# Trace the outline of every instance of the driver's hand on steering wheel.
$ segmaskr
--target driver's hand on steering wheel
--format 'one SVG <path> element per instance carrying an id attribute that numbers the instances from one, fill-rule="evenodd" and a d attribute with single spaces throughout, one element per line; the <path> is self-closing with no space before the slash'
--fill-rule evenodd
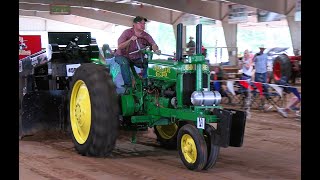
<path id="1" fill-rule="evenodd" d="M 158 55 L 161 55 L 161 50 L 157 50 L 154 52 Z"/>
<path id="2" fill-rule="evenodd" d="M 129 39 L 132 41 L 133 41 L 137 40 L 137 36 L 133 36 Z"/>

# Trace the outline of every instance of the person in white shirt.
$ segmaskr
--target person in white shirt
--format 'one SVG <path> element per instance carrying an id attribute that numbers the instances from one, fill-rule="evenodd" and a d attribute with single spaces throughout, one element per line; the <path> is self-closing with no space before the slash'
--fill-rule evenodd
<path id="1" fill-rule="evenodd" d="M 248 49 L 246 49 L 243 56 L 241 65 L 242 67 L 242 75 L 240 79 L 240 80 L 251 81 L 252 79 L 253 63 L 249 53 Z M 244 108 L 247 110 L 249 110 L 250 103 L 250 99 L 248 98 L 249 94 L 249 93 L 247 92 L 251 90 L 244 88 L 246 87 L 240 86 L 241 87 L 241 91 L 244 92 L 245 97 L 245 101 Z M 247 82 L 250 84 L 251 84 L 251 82 Z"/>
<path id="2" fill-rule="evenodd" d="M 249 52 L 247 49 L 244 51 L 244 55 L 242 61 L 242 73 L 241 80 L 246 80 L 250 79 L 251 80 L 252 73 L 253 69 L 252 60 L 250 57 Z"/>

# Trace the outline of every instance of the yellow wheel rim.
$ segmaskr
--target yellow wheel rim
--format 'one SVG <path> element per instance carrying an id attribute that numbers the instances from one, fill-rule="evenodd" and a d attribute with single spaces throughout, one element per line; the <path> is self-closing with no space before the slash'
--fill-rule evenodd
<path id="1" fill-rule="evenodd" d="M 192 137 L 188 134 L 184 134 L 181 139 L 181 150 L 184 156 L 185 160 L 189 163 L 195 163 L 195 162 L 197 158 L 197 150 L 196 145 Z"/>
<path id="2" fill-rule="evenodd" d="M 70 116 L 72 131 L 74 136 L 76 140 L 79 144 L 84 144 L 87 139 L 89 135 L 91 124 L 91 105 L 89 92 L 87 87 L 83 81 L 82 80 L 78 80 L 73 87 L 70 102 Z"/>
<path id="3" fill-rule="evenodd" d="M 178 129 L 178 126 L 174 123 L 175 124 L 168 125 L 156 126 L 156 128 L 158 131 L 160 136 L 165 139 L 169 139 L 173 138 L 173 137 L 176 133 Z"/>

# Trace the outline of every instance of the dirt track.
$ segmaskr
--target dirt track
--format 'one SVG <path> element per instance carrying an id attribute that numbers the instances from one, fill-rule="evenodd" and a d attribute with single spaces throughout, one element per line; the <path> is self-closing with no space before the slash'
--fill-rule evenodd
<path id="1" fill-rule="evenodd" d="M 139 132 L 137 145 L 130 143 L 130 136 L 122 132 L 117 141 L 112 157 L 106 158 L 96 158 L 81 156 L 74 149 L 70 138 L 61 134 L 54 136 L 49 134 L 23 138 L 19 143 L 19 176 L 21 180 L 38 179 L 107 179 L 167 179 L 247 179 L 301 179 L 301 122 L 294 117 L 294 113 L 289 114 L 289 118 L 283 118 L 276 112 L 269 112 L 265 113 L 252 110 L 251 118 L 247 120 L 245 132 L 244 145 L 239 148 L 231 147 L 225 148 L 221 148 L 219 158 L 215 166 L 211 169 L 207 171 L 195 172 L 189 170 L 184 166 L 179 157 L 177 151 L 170 151 L 159 147 L 155 140 L 155 136 L 152 131 L 146 132 Z"/>

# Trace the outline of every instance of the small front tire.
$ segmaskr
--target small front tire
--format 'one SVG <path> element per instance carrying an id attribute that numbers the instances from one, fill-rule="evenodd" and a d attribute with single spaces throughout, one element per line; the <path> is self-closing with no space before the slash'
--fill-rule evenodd
<path id="1" fill-rule="evenodd" d="M 215 131 L 217 130 L 212 126 L 210 124 L 206 124 L 205 127 L 204 134 L 204 138 L 206 142 L 208 154 L 208 157 L 207 162 L 204 168 L 202 169 L 207 170 L 213 167 L 216 163 L 218 156 L 219 156 L 220 146 L 214 144 L 215 139 L 216 135 Z"/>
<path id="2" fill-rule="evenodd" d="M 178 134 L 178 151 L 181 159 L 184 164 L 187 168 L 191 170 L 198 171 L 202 170 L 205 166 L 207 161 L 207 146 L 204 138 L 203 135 L 201 135 L 199 131 L 195 126 L 190 124 L 185 124 L 187 125 L 182 126 L 179 131 Z"/>

